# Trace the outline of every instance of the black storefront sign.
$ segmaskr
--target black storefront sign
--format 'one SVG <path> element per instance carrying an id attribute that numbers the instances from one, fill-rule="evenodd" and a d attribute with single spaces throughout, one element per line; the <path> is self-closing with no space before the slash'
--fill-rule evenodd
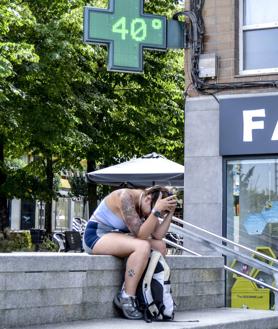
<path id="1" fill-rule="evenodd" d="M 254 96 L 249 97 L 227 98 L 220 100 L 220 144 L 220 155 L 237 155 L 278 154 L 278 95 L 268 96 Z"/>

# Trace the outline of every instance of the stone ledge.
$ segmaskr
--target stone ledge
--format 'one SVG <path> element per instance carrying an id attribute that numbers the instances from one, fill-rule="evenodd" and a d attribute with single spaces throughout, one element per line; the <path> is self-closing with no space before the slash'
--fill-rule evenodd
<path id="1" fill-rule="evenodd" d="M 30 272 L 47 271 L 52 272 L 59 271 L 57 272 L 66 271 L 79 271 L 98 270 L 115 270 L 113 269 L 121 270 L 123 265 L 122 260 L 116 257 L 106 256 L 91 256 L 84 253 L 53 253 L 41 252 L 35 253 L 32 252 L 28 253 L 14 253 L 0 254 L 0 272 Z"/>
<path id="2" fill-rule="evenodd" d="M 9 254 L 0 254 L 0 329 L 30 325 L 79 320 L 93 319 L 114 317 L 116 315 L 112 301 L 114 296 L 120 288 L 123 276 L 123 260 L 110 256 L 90 256 L 86 254 L 68 253 L 11 253 Z M 171 269 L 173 296 L 177 304 L 177 311 L 189 310 L 198 308 L 219 307 L 224 306 L 224 272 L 223 268 L 224 262 L 222 257 L 203 257 L 176 255 L 167 256 L 167 261 Z"/>

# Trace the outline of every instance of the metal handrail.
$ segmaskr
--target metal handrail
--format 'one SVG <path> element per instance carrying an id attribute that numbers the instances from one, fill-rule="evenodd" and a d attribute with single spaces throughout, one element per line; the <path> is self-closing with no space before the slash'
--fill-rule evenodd
<path id="1" fill-rule="evenodd" d="M 271 286 L 270 285 L 266 283 L 256 279 L 250 276 L 249 275 L 236 270 L 225 265 L 224 264 L 224 269 L 230 272 L 234 273 L 243 277 L 258 284 L 275 292 L 278 293 L 278 288 Z M 164 239 L 164 241 L 168 244 L 173 246 L 177 248 L 187 252 L 196 256 L 203 256 L 191 250 L 173 242 L 167 239 Z"/>
<path id="2" fill-rule="evenodd" d="M 179 249 L 183 249 L 182 250 L 187 252 L 196 256 L 203 256 L 200 254 L 195 252 L 180 245 L 172 241 L 165 238 L 163 240 L 168 244 Z"/>
<path id="3" fill-rule="evenodd" d="M 216 234 L 201 228 L 185 221 L 173 216 L 172 219 L 177 222 L 183 225 L 187 225 L 205 233 L 212 236 L 222 240 L 223 241 L 231 244 L 240 248 L 244 249 L 270 261 L 278 265 L 278 260 L 274 258 L 257 251 L 240 244 L 237 243 L 224 237 L 220 236 Z"/>
<path id="4" fill-rule="evenodd" d="M 218 250 L 219 250 L 226 256 L 232 256 L 236 259 L 240 261 L 245 262 L 244 263 L 257 268 L 269 274 L 278 273 L 278 267 L 274 267 L 264 262 L 241 253 L 224 245 L 218 243 L 214 241 L 202 236 L 195 232 L 193 232 L 185 228 L 176 225 L 171 223 L 170 227 L 174 229 L 175 231 L 179 231 L 187 234 L 191 237 L 194 237 L 202 241 L 205 241 Z"/>
<path id="5" fill-rule="evenodd" d="M 225 269 L 231 272 L 241 276 L 260 285 L 270 289 L 278 293 L 278 288 L 272 286 L 266 283 L 252 277 L 246 274 L 229 267 L 225 265 L 224 264 L 224 269 Z"/>
<path id="6" fill-rule="evenodd" d="M 236 259 L 242 261 L 246 264 L 254 267 L 264 272 L 274 276 L 276 285 L 276 287 L 270 285 L 266 283 L 252 277 L 245 273 L 243 273 L 225 265 L 224 264 L 224 269 L 230 272 L 234 273 L 243 277 L 273 291 L 278 297 L 278 267 L 271 266 L 267 263 L 252 257 L 248 256 L 237 251 L 229 247 L 211 240 L 195 232 L 190 231 L 185 228 L 172 223 L 171 222 L 170 228 L 177 232 L 187 233 L 190 237 L 194 237 L 202 241 L 207 243 L 217 249 L 221 250 L 222 254 L 226 256 L 232 256 Z M 207 234 L 222 240 L 223 241 L 234 245 L 238 247 L 253 253 L 274 263 L 278 264 L 277 260 L 269 256 L 234 242 L 228 239 L 196 226 L 192 224 L 186 222 L 176 217 L 173 217 L 173 220 L 183 225 L 185 224 L 190 226 Z M 196 256 L 202 256 L 202 255 L 169 240 L 167 239 L 163 239 L 166 243 Z"/>

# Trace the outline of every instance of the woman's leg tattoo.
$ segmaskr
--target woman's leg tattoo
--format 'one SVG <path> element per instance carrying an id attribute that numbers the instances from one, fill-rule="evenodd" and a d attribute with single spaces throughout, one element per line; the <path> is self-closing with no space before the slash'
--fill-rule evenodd
<path id="1" fill-rule="evenodd" d="M 134 277 L 135 275 L 135 271 L 132 269 L 128 269 L 127 273 L 128 271 L 128 274 L 129 277 Z"/>

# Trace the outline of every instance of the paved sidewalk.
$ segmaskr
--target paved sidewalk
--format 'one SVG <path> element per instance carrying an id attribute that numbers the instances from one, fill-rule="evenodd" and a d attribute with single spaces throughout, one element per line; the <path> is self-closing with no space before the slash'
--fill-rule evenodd
<path id="1" fill-rule="evenodd" d="M 23 329 L 92 329 L 96 328 L 107 329 L 137 329 L 146 328 L 150 329 L 154 328 L 165 329 L 184 329 L 197 328 L 234 329 L 278 329 L 278 312 L 270 311 L 264 311 L 222 308 L 224 309 L 210 309 L 198 311 L 177 312 L 173 322 L 153 322 L 150 324 L 142 320 L 133 321 L 120 318 L 80 321 L 70 322 L 59 324 L 42 325 L 20 328 Z"/>

